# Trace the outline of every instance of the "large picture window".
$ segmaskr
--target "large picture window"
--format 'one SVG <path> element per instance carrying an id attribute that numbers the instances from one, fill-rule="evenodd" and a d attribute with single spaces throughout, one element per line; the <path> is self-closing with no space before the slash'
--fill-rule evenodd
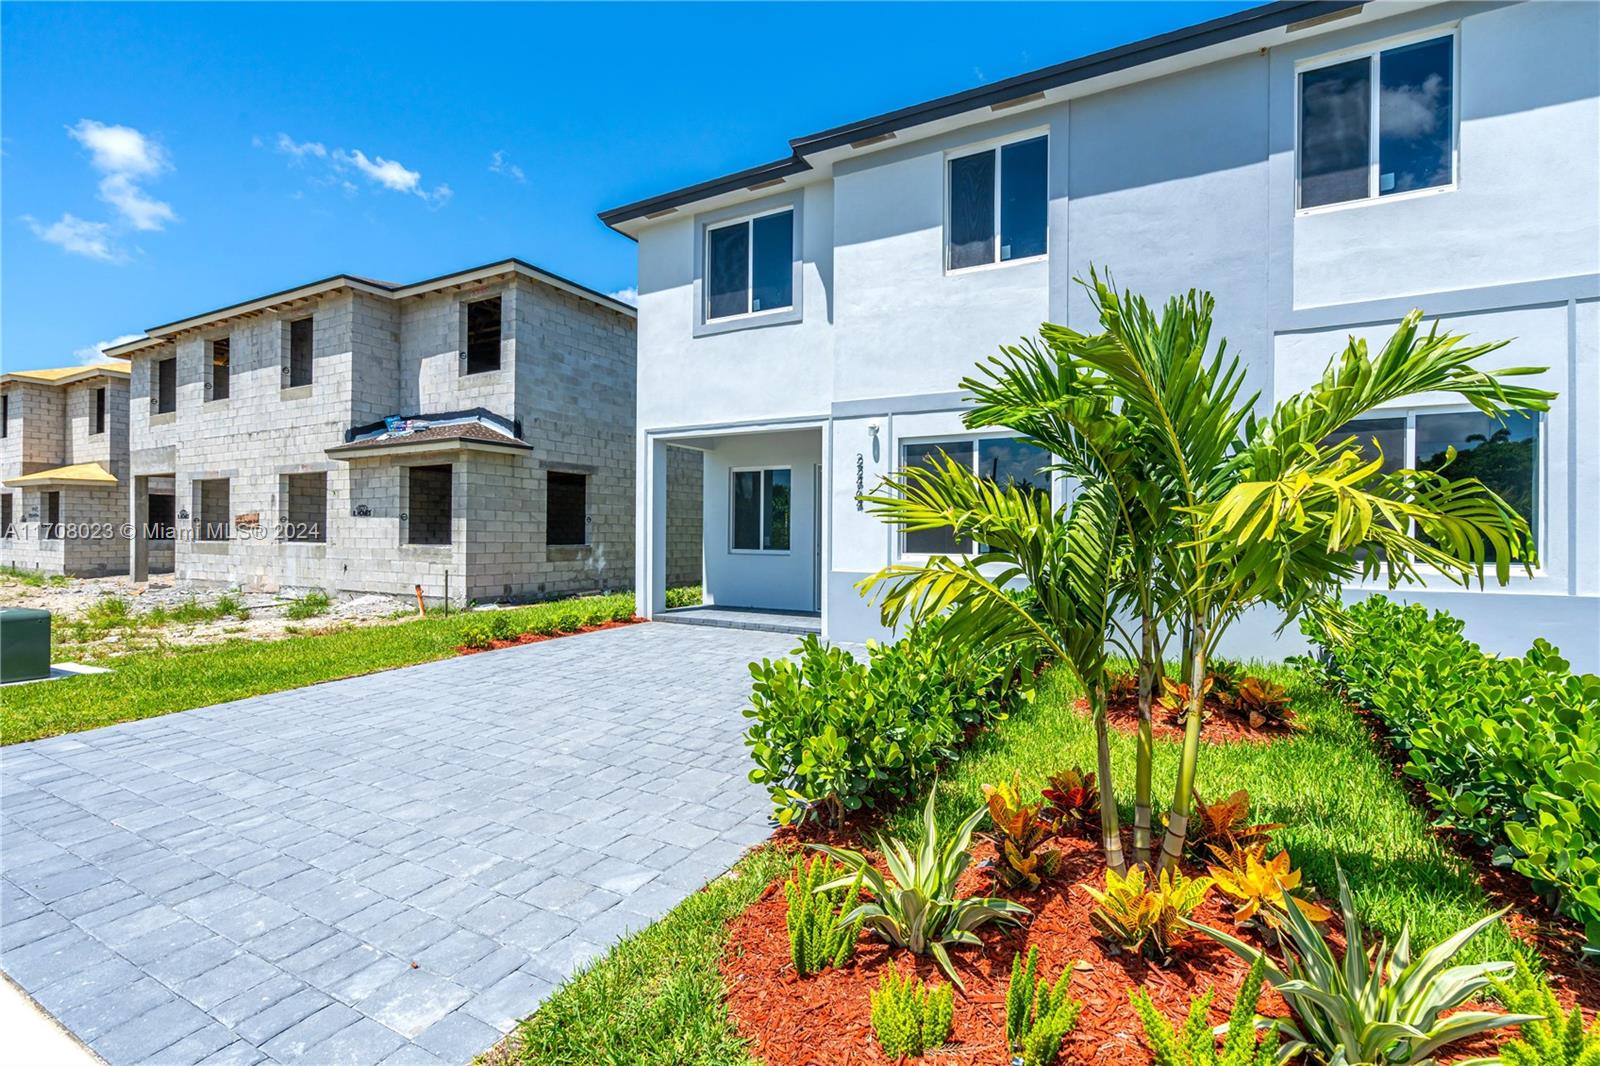
<path id="1" fill-rule="evenodd" d="M 730 548 L 735 551 L 789 551 L 791 541 L 791 470 L 787 468 L 763 468 L 759 469 L 740 469 L 732 471 Z"/>
<path id="2" fill-rule="evenodd" d="M 1299 73 L 1298 207 L 1306 208 L 1367 199 L 1447 185 L 1454 181 L 1455 37 L 1445 35 L 1315 67 Z"/>
<path id="3" fill-rule="evenodd" d="M 902 446 L 902 467 L 922 466 L 934 470 L 943 464 L 943 456 L 973 470 L 978 476 L 1003 486 L 1014 486 L 1034 494 L 1047 504 L 1051 500 L 1050 465 L 1053 461 L 1049 453 L 1033 445 L 1012 438 L 981 438 L 909 443 Z M 933 529 L 902 531 L 902 553 L 908 555 L 969 555 L 976 547 L 970 537 L 957 537 L 951 526 Z"/>
<path id="4" fill-rule="evenodd" d="M 793 308 L 794 209 L 787 209 L 706 228 L 705 239 L 704 287 L 706 296 L 705 319 L 709 321 Z"/>
<path id="5" fill-rule="evenodd" d="M 1370 455 L 1374 447 L 1382 450 L 1384 472 L 1405 468 L 1429 471 L 1443 470 L 1450 479 L 1477 478 L 1529 523 L 1532 543 L 1538 544 L 1538 459 L 1540 423 L 1536 415 L 1511 413 L 1504 423 L 1476 411 L 1418 411 L 1396 415 L 1361 419 L 1346 424 L 1328 440 L 1330 444 L 1355 434 L 1355 443 Z M 1455 448 L 1455 460 L 1449 463 L 1449 449 Z"/>
<path id="6" fill-rule="evenodd" d="M 948 207 L 946 265 L 950 271 L 1045 255 L 1047 249 L 1048 171 L 1048 137 L 1038 136 L 948 159 Z"/>

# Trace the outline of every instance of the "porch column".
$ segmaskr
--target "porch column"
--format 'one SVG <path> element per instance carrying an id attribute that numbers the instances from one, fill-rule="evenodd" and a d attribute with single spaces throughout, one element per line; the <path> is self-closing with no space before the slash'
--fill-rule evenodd
<path id="1" fill-rule="evenodd" d="M 135 582 L 144 582 L 148 580 L 148 567 L 149 547 L 147 526 L 149 515 L 149 478 L 145 476 L 130 476 L 129 522 L 130 526 L 130 579 Z"/>
<path id="2" fill-rule="evenodd" d="M 649 618 L 666 608 L 667 444 L 647 436 L 641 442 L 636 517 L 636 560 L 635 583 L 636 609 L 641 616 Z"/>

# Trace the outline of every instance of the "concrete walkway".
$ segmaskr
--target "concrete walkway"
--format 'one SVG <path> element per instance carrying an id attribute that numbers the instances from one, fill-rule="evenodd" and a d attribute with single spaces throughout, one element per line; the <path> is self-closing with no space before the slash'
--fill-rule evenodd
<path id="1" fill-rule="evenodd" d="M 0 969 L 109 1063 L 461 1064 L 492 1044 L 555 986 L 618 937 L 657 918 L 767 835 L 765 794 L 747 781 L 748 759 L 740 738 L 750 659 L 785 654 L 795 641 L 788 635 L 675 625 L 639 625 L 414 667 L 0 749 Z"/>

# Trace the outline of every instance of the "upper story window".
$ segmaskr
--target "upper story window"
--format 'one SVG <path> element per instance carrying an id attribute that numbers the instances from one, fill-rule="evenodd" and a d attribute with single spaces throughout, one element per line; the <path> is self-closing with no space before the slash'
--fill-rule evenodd
<path id="1" fill-rule="evenodd" d="M 231 390 L 231 337 L 222 337 L 209 341 L 210 357 L 210 371 L 206 386 L 206 400 L 221 400 L 229 398 Z"/>
<path id="2" fill-rule="evenodd" d="M 953 271 L 1046 255 L 1048 242 L 1048 136 L 1034 137 L 949 157 L 947 164 L 948 209 L 946 231 L 946 269 Z"/>
<path id="3" fill-rule="evenodd" d="M 91 435 L 98 435 L 106 433 L 107 399 L 107 391 L 105 387 L 97 387 L 94 391 L 94 408 L 92 418 L 92 427 L 90 431 Z"/>
<path id="4" fill-rule="evenodd" d="M 9 393 L 5 395 L 0 395 L 0 439 L 9 436 L 9 418 L 10 398 Z"/>
<path id="5" fill-rule="evenodd" d="M 794 208 L 786 208 L 754 217 L 708 226 L 705 231 L 704 314 L 706 322 L 793 308 Z"/>
<path id="6" fill-rule="evenodd" d="M 154 361 L 153 368 L 155 380 L 152 399 L 154 403 L 156 414 L 173 413 L 176 409 L 177 365 L 176 356 Z"/>
<path id="7" fill-rule="evenodd" d="M 1455 181 L 1455 36 L 1448 34 L 1303 69 L 1299 74 L 1298 207 L 1305 208 L 1369 199 L 1449 185 Z"/>
<path id="8" fill-rule="evenodd" d="M 313 357 L 314 317 L 306 317 L 289 322 L 289 346 L 288 359 L 284 369 L 287 388 L 313 384 Z"/>
<path id="9" fill-rule="evenodd" d="M 502 322 L 501 313 L 502 298 L 496 297 L 474 301 L 466 304 L 466 328 L 465 373 L 473 374 L 499 370 L 501 361 Z"/>

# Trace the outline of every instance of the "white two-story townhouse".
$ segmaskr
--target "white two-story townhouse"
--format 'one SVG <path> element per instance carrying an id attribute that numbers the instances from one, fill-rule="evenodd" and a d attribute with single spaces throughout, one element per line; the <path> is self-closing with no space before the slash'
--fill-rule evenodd
<path id="1" fill-rule="evenodd" d="M 131 361 L 130 482 L 123 507 L 134 529 L 130 570 L 135 581 L 166 569 L 179 580 L 266 590 L 306 589 L 408 594 L 419 585 L 429 598 L 493 600 L 629 587 L 633 566 L 634 312 L 628 305 L 515 259 L 403 285 L 341 274 L 149 329 L 144 337 L 112 350 Z"/>
<path id="2" fill-rule="evenodd" d="M 669 552 L 667 446 L 692 446 L 704 455 L 704 577 L 708 603 L 816 614 L 824 636 L 848 641 L 882 634 L 876 614 L 855 583 L 891 561 L 966 548 L 938 532 L 899 535 L 864 511 L 855 498 L 892 469 L 942 448 L 990 476 L 1035 479 L 1040 457 L 997 435 L 964 432 L 958 381 L 981 359 L 1050 321 L 1095 327 L 1079 278 L 1094 264 L 1155 301 L 1197 286 L 1216 294 L 1218 328 L 1266 402 L 1305 386 L 1352 335 L 1381 340 L 1413 306 L 1478 339 L 1511 339 L 1492 364 L 1548 366 L 1537 382 L 1561 394 L 1548 413 L 1499 427 L 1448 398 L 1426 398 L 1363 425 L 1396 460 L 1430 466 L 1450 447 L 1527 516 L 1537 538 L 1538 566 L 1505 586 L 1465 592 L 1441 579 L 1401 595 L 1458 614 L 1487 649 L 1518 653 L 1544 635 L 1586 669 L 1600 668 L 1600 240 L 1600 8 L 1593 2 L 1292 2 L 1261 7 L 792 141 L 789 157 L 603 213 L 601 220 L 638 243 L 639 410 L 638 591 L 645 613 L 663 612 L 663 562 Z M 1231 653 L 1282 656 L 1299 642 L 1265 614 L 1235 628 Z"/>
<path id="3" fill-rule="evenodd" d="M 126 500 L 129 364 L 115 359 L 84 365 L 0 373 L 0 565 L 60 575 L 97 576 L 127 572 Z"/>

